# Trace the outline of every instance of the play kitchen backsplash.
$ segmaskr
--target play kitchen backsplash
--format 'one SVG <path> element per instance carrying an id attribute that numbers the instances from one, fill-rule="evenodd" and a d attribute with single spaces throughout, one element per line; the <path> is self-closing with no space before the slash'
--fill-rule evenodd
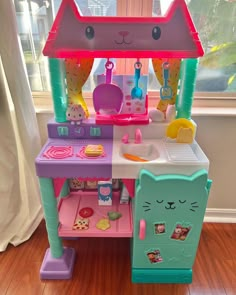
<path id="1" fill-rule="evenodd" d="M 145 112 L 146 110 L 146 98 L 147 92 L 148 76 L 146 75 L 141 75 L 139 79 L 139 86 L 142 90 L 142 97 L 140 98 L 133 98 L 132 100 L 131 93 L 131 92 L 135 85 L 134 76 L 132 75 L 113 75 L 112 80 L 112 82 L 118 86 L 119 86 L 119 88 L 123 90 L 123 103 L 120 112 L 122 114 L 130 114 L 134 113 L 141 114 Z M 97 84 L 99 85 L 105 82 L 106 76 L 104 75 L 98 75 L 97 78 Z"/>

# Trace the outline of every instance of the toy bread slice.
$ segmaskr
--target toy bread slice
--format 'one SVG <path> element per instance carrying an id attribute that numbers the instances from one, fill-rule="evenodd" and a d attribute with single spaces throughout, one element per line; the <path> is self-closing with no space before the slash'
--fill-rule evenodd
<path id="1" fill-rule="evenodd" d="M 103 146 L 101 145 L 95 145 L 89 144 L 91 145 L 87 145 L 85 148 L 85 152 L 84 150 L 86 156 L 94 157 L 95 156 L 99 156 L 103 154 L 104 150 Z"/>
<path id="2" fill-rule="evenodd" d="M 180 129 L 179 129 L 177 134 L 176 141 L 178 143 L 186 143 L 190 144 L 192 143 L 194 138 L 193 131 L 191 128 L 186 128 L 180 127 Z"/>
<path id="3" fill-rule="evenodd" d="M 195 128 L 194 124 L 191 121 L 184 118 L 180 118 L 172 121 L 168 126 L 166 132 L 166 136 L 170 138 L 175 139 L 177 138 L 178 134 L 180 128 L 184 128 L 190 129 L 192 130 L 192 134 L 194 134 Z"/>

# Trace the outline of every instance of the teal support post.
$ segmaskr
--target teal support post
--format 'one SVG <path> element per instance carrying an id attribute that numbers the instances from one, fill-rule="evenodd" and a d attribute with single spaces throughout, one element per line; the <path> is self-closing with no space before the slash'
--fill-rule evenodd
<path id="1" fill-rule="evenodd" d="M 53 182 L 51 178 L 39 178 L 42 202 L 43 206 L 46 223 L 47 230 L 48 234 L 48 238 L 50 246 L 50 249 L 52 257 L 57 258 L 61 257 L 63 254 L 62 240 L 61 239 L 58 235 L 58 224 L 59 220 L 58 217 L 57 204 L 57 200 L 55 197 L 54 191 Z"/>
<path id="2" fill-rule="evenodd" d="M 56 122 L 65 122 L 66 120 L 66 114 L 67 104 L 68 104 L 66 92 L 65 77 L 65 73 L 64 60 L 53 58 L 49 58 L 49 68 L 51 87 L 53 101 L 55 117 Z"/>
<path id="3" fill-rule="evenodd" d="M 61 190 L 60 195 L 61 198 L 68 196 L 69 192 L 69 183 L 68 179 L 67 179 L 64 184 Z"/>
<path id="4" fill-rule="evenodd" d="M 176 102 L 176 107 L 177 113 L 176 118 L 184 118 L 190 120 L 191 118 L 192 103 L 193 103 L 195 84 L 198 66 L 198 59 L 186 59 L 181 62 L 181 70 L 180 74 L 181 80 L 180 85 L 180 89 Z"/>

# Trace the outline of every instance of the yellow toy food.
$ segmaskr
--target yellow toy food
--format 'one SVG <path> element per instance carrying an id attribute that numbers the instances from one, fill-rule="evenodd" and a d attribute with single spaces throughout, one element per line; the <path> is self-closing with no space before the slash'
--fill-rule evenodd
<path id="1" fill-rule="evenodd" d="M 179 143 L 186 143 L 191 144 L 193 141 L 194 137 L 193 130 L 190 128 L 186 128 L 180 127 L 180 128 L 177 135 L 176 142 Z"/>
<path id="2" fill-rule="evenodd" d="M 89 156 L 94 157 L 102 155 L 104 151 L 103 145 L 95 145 L 89 144 L 91 145 L 87 145 L 85 148 L 85 152 L 84 150 L 86 156 Z"/>
<path id="3" fill-rule="evenodd" d="M 184 118 L 180 118 L 172 121 L 168 126 L 166 132 L 166 136 L 172 139 L 176 139 L 180 128 L 187 128 L 192 130 L 192 134 L 196 133 L 195 132 L 195 127 L 192 122 Z"/>
<path id="4" fill-rule="evenodd" d="M 110 228 L 110 224 L 109 219 L 105 218 L 103 218 L 99 220 L 96 225 L 96 228 L 104 231 Z"/>

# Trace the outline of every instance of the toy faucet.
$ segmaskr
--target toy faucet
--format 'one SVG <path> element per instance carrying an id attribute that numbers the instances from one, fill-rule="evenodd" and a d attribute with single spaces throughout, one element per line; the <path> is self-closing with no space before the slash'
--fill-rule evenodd
<path id="1" fill-rule="evenodd" d="M 128 144 L 129 142 L 129 136 L 130 135 L 126 134 L 122 137 L 122 141 L 124 144 Z"/>
<path id="2" fill-rule="evenodd" d="M 135 143 L 138 144 L 142 143 L 142 134 L 140 129 L 138 127 L 135 132 Z"/>

